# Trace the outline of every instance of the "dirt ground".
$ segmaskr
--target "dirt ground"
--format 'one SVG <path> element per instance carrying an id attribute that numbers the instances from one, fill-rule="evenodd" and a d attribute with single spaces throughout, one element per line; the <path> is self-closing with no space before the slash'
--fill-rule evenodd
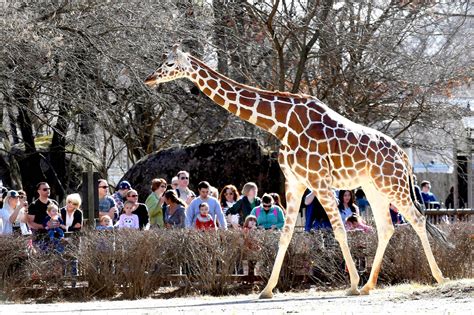
<path id="1" fill-rule="evenodd" d="M 82 303 L 26 304 L 0 304 L 0 314 L 48 314 L 57 313 L 80 314 L 214 314 L 287 314 L 291 313 L 306 314 L 451 314 L 474 314 L 474 279 L 465 279 L 450 282 L 440 286 L 426 286 L 412 283 L 376 289 L 368 296 L 345 296 L 344 291 L 319 292 L 313 289 L 295 293 L 276 293 L 272 300 L 258 300 L 257 295 L 243 295 L 219 297 L 201 296 L 167 299 L 148 299 L 132 301 L 98 301 Z"/>

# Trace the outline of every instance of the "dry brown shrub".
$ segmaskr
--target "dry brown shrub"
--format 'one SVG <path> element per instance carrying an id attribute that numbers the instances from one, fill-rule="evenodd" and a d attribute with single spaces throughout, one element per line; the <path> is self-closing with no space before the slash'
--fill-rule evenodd
<path id="1" fill-rule="evenodd" d="M 195 290 L 202 294 L 217 295 L 221 295 L 229 293 L 231 280 L 231 275 L 234 273 L 235 267 L 242 255 L 243 240 L 241 231 L 223 231 L 219 230 L 215 231 L 204 231 L 186 230 L 187 237 L 186 242 L 183 242 L 184 267 L 187 274 L 190 286 Z"/>
<path id="2" fill-rule="evenodd" d="M 25 300 L 33 298 L 50 300 L 71 299 L 73 293 L 76 299 L 88 300 L 94 298 L 142 298 L 155 295 L 166 287 L 173 288 L 180 287 L 179 294 L 193 292 L 215 295 L 234 293 L 237 288 L 234 279 L 239 279 L 234 273 L 236 266 L 242 265 L 243 260 L 255 263 L 262 281 L 254 284 L 259 291 L 270 276 L 278 248 L 280 232 L 258 230 L 247 233 L 240 231 L 220 231 L 160 230 L 146 231 L 85 232 L 79 241 L 70 241 L 63 254 L 27 251 L 27 239 L 20 237 L 3 237 L 0 246 L 2 280 L 0 290 L 8 300 Z M 289 246 L 282 268 L 277 288 L 282 291 L 305 288 L 309 282 L 321 288 L 334 288 L 348 285 L 349 280 L 339 247 L 331 232 L 318 231 L 314 233 L 295 233 Z M 379 284 L 391 284 L 409 281 L 428 283 L 434 282 L 418 236 L 410 226 L 398 226 L 387 248 L 379 278 Z M 455 249 L 447 249 L 434 242 L 432 246 L 435 257 L 444 275 L 453 278 L 473 277 L 472 244 L 473 224 L 459 223 L 440 227 L 448 233 L 449 240 L 455 245 Z M 348 236 L 349 245 L 361 277 L 361 285 L 366 282 L 377 244 L 377 234 L 352 232 Z M 83 284 L 72 290 L 71 285 L 74 279 L 62 269 L 70 263 L 72 256 L 78 259 L 80 272 L 79 279 Z M 242 294 L 252 289 L 238 283 Z M 169 290 L 168 297 L 179 293 Z"/>

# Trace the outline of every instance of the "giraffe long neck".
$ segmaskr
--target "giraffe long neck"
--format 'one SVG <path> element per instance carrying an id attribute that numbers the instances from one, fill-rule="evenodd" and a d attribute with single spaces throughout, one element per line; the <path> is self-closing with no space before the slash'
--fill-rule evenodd
<path id="1" fill-rule="evenodd" d="M 240 84 L 215 71 L 196 58 L 190 56 L 190 60 L 194 71 L 190 73 L 188 77 L 194 82 L 199 89 L 216 103 L 241 118 L 273 134 L 285 144 L 289 135 L 287 126 L 289 121 L 297 119 L 298 111 L 306 110 L 301 106 L 294 105 L 304 105 L 308 99 L 298 97 L 285 93 L 267 91 Z M 307 113 L 303 113 L 305 117 Z"/>

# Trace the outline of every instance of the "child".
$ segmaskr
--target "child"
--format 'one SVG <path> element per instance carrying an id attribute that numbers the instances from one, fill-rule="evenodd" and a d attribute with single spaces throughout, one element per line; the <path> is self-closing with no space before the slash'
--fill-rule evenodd
<path id="1" fill-rule="evenodd" d="M 257 220 L 256 216 L 252 215 L 248 215 L 245 220 L 243 227 L 245 231 L 247 230 L 251 230 L 256 228 L 257 226 Z"/>
<path id="2" fill-rule="evenodd" d="M 359 215 L 358 215 L 354 213 L 346 219 L 346 224 L 345 222 L 346 230 L 349 231 L 361 231 L 365 233 L 369 233 L 373 232 L 373 228 L 372 227 L 365 224 L 363 222 Z"/>
<path id="3" fill-rule="evenodd" d="M 63 221 L 59 215 L 59 210 L 57 206 L 53 203 L 52 202 L 48 205 L 47 210 L 47 212 L 48 216 L 46 217 L 43 225 L 48 232 L 48 235 L 51 240 L 56 239 L 60 239 L 64 238 L 64 233 L 63 228 L 65 231 L 66 227 Z M 48 222 L 50 222 L 49 226 L 48 227 Z"/>
<path id="4" fill-rule="evenodd" d="M 123 211 L 126 213 L 121 214 L 118 221 L 117 225 L 119 229 L 125 228 L 134 229 L 139 229 L 139 220 L 137 215 L 132 213 L 134 205 L 134 203 L 130 201 L 126 200 L 124 204 Z"/>
<path id="5" fill-rule="evenodd" d="M 199 209 L 200 213 L 197 217 L 195 224 L 196 229 L 199 230 L 206 230 L 215 229 L 216 227 L 214 222 L 209 214 L 209 207 L 208 203 L 204 202 L 199 205 Z"/>
<path id="6" fill-rule="evenodd" d="M 111 217 L 108 215 L 103 215 L 100 219 L 99 224 L 96 228 L 96 230 L 104 231 L 105 230 L 113 230 L 113 226 Z"/>

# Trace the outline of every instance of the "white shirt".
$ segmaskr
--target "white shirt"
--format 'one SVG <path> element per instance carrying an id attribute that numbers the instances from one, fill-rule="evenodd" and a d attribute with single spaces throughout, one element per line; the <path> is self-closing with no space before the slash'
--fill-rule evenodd
<path id="1" fill-rule="evenodd" d="M 6 208 L 5 207 L 1 209 L 0 210 L 0 220 L 1 218 L 3 222 L 3 226 L 0 234 L 12 234 L 13 232 L 13 225 L 9 220 L 12 213 Z"/>
<path id="2" fill-rule="evenodd" d="M 67 231 L 69 227 L 72 226 L 73 221 L 74 217 L 74 211 L 70 216 L 67 210 L 66 212 L 66 220 L 65 224 L 67 228 Z"/>

